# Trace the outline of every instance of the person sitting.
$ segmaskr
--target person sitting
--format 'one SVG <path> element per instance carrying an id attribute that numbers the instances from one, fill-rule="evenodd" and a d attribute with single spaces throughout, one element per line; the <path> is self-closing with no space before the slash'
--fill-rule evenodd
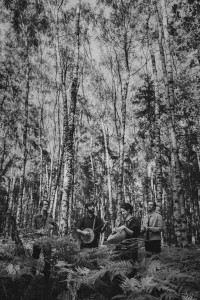
<path id="1" fill-rule="evenodd" d="M 140 235 L 140 220 L 132 215 L 133 211 L 133 206 L 129 203 L 122 203 L 120 207 L 120 212 L 122 216 L 122 220 L 119 224 L 118 227 L 113 229 L 113 233 L 117 232 L 121 232 L 124 231 L 125 235 L 123 240 L 122 243 L 128 239 L 133 238 L 137 239 Z M 125 260 L 130 258 L 135 261 L 138 259 L 138 243 L 136 240 L 134 244 L 134 249 L 133 249 L 131 254 L 125 254 L 127 253 L 122 254 L 120 258 Z"/>

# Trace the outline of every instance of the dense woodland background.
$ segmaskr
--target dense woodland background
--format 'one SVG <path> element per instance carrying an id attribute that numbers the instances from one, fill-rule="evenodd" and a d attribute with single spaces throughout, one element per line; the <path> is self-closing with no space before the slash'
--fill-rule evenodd
<path id="1" fill-rule="evenodd" d="M 6 236 L 10 234 L 12 215 L 16 220 L 17 228 L 28 230 L 32 228 L 33 215 L 38 212 L 41 201 L 50 200 L 50 209 L 63 234 L 73 231 L 77 221 L 83 215 L 85 202 L 93 199 L 97 206 L 97 212 L 113 226 L 121 203 L 126 200 L 134 205 L 134 215 L 143 216 L 147 202 L 150 198 L 156 201 L 164 219 L 164 242 L 182 245 L 200 242 L 200 78 L 200 4 L 198 0 L 109 0 L 105 1 L 39 0 L 2 0 L 0 11 L 1 32 L 0 43 L 0 222 L 0 232 Z"/>

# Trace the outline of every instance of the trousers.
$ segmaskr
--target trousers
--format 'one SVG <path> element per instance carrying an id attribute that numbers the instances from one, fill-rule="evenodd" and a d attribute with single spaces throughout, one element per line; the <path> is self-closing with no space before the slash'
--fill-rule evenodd
<path id="1" fill-rule="evenodd" d="M 43 251 L 45 265 L 44 266 L 44 276 L 45 278 L 49 278 L 50 277 L 51 265 L 51 258 L 52 248 L 50 243 L 48 242 L 42 243 L 42 244 L 39 242 L 35 242 L 33 246 L 33 250 L 32 257 L 35 259 L 39 259 L 41 251 Z"/>
<path id="2" fill-rule="evenodd" d="M 161 240 L 151 240 L 149 241 L 145 241 L 145 249 L 147 252 L 151 252 L 151 254 L 159 254 L 161 251 Z"/>

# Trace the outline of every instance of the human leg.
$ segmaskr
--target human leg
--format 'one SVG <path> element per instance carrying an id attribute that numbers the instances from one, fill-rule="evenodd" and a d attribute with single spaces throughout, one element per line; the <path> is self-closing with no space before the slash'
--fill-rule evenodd
<path id="1" fill-rule="evenodd" d="M 154 240 L 150 241 L 146 241 L 145 244 L 145 249 L 147 253 L 147 257 L 149 257 L 154 254 L 157 254 L 161 252 L 161 241 L 159 240 Z"/>
<path id="2" fill-rule="evenodd" d="M 41 247 L 39 243 L 37 242 L 36 243 L 35 242 L 33 246 L 33 250 L 32 257 L 35 259 L 39 259 L 41 251 Z M 32 268 L 33 277 L 34 275 L 35 277 L 36 272 L 36 268 L 35 263 Z"/>
<path id="3" fill-rule="evenodd" d="M 51 256 L 52 248 L 50 242 L 45 242 L 47 243 L 44 243 L 42 247 L 43 251 L 45 265 L 44 268 L 44 276 L 45 278 L 49 278 L 50 277 L 51 263 Z"/>
<path id="4" fill-rule="evenodd" d="M 33 248 L 33 250 L 32 257 L 36 259 L 40 259 L 39 258 L 41 251 L 41 247 L 39 243 L 34 243 Z"/>

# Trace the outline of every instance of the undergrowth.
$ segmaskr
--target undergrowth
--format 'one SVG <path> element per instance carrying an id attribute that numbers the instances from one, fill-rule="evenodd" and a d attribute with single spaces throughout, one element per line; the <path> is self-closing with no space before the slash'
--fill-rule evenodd
<path id="1" fill-rule="evenodd" d="M 122 256 L 125 252 L 130 254 L 136 248 L 137 240 L 131 240 L 127 243 L 116 246 L 102 246 L 97 249 L 88 249 L 80 251 L 79 246 L 77 241 L 71 237 L 59 238 L 55 237 L 49 238 L 40 238 L 40 245 L 50 242 L 52 246 L 51 266 L 52 265 L 50 278 L 46 278 L 43 274 L 44 262 L 44 257 L 41 255 L 40 259 L 36 260 L 31 257 L 34 238 L 24 237 L 23 242 L 25 249 L 25 255 L 16 256 L 16 246 L 11 240 L 0 240 L 0 300 L 80 300 L 93 299 L 97 300 L 122 299 L 135 299 L 139 300 L 146 299 L 176 300 L 196 300 L 200 299 L 200 249 L 196 246 L 185 249 L 181 249 L 174 247 L 164 247 L 161 254 L 147 259 L 143 256 L 144 252 L 140 242 L 139 253 L 139 262 L 135 263 L 131 260 L 121 260 Z M 36 269 L 36 273 L 32 272 Z"/>

